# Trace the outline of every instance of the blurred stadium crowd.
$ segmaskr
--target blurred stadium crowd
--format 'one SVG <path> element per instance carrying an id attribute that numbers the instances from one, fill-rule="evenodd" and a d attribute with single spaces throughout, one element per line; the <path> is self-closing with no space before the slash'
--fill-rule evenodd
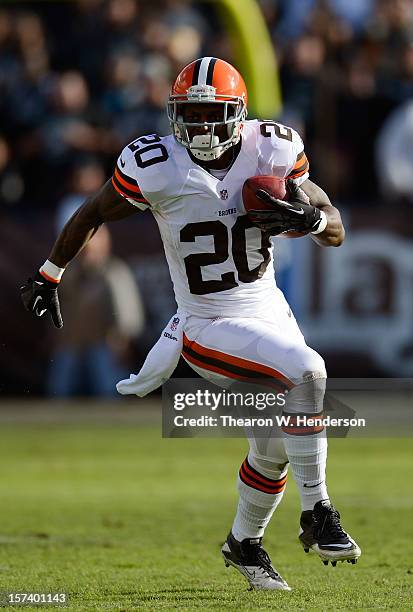
<path id="1" fill-rule="evenodd" d="M 232 45 L 211 4 L 186 0 L 75 0 L 63 3 L 18 3 L 0 9 L 0 192 L 2 212 L 23 212 L 55 207 L 58 199 L 69 187 L 76 168 L 92 160 L 100 164 L 106 176 L 110 175 L 114 157 L 126 142 L 148 132 L 168 133 L 169 129 L 164 110 L 166 97 L 173 77 L 184 64 L 203 54 L 215 55 L 236 62 Z M 377 196 L 372 143 L 385 118 L 393 108 L 413 96 L 413 3 L 407 0 L 260 0 L 278 54 L 284 101 L 283 120 L 298 127 L 305 137 L 315 175 L 333 193 L 350 201 L 372 199 Z"/>
<path id="2" fill-rule="evenodd" d="M 0 7 L 0 213 L 3 223 L 2 238 L 6 254 L 1 269 L 5 289 L 17 286 L 16 271 L 26 274 L 45 259 L 53 235 L 76 206 L 110 176 L 117 154 L 126 143 L 144 133 L 169 133 L 164 105 L 172 80 L 183 65 L 203 54 L 221 57 L 237 64 L 236 41 L 230 39 L 215 3 L 192 0 L 74 0 L 70 2 L 14 3 Z M 371 207 L 392 197 L 392 206 L 406 206 L 413 198 L 413 154 L 406 160 L 406 146 L 412 154 L 413 112 L 413 0 L 259 0 L 277 53 L 283 97 L 283 113 L 278 119 L 297 128 L 304 137 L 314 179 L 347 208 Z M 169 316 L 168 304 L 147 312 L 148 323 L 158 330 L 162 319 Z M 148 269 L 160 252 L 159 242 L 140 240 L 139 247 L 148 250 Z M 128 257 L 136 236 L 124 229 L 123 238 L 118 240 L 121 255 Z M 152 339 L 151 334 L 141 345 L 143 354 Z M 131 227 L 144 229 L 149 221 L 140 221 Z M 31 350 L 22 340 L 19 353 Z M 135 324 L 141 334 L 143 326 L 142 320 Z M 25 241 L 24 255 L 17 247 Z M 16 371 L 22 359 L 15 356 Z M 10 272 L 9 261 L 18 261 Z M 33 373 L 33 381 L 39 380 L 39 373 Z"/>

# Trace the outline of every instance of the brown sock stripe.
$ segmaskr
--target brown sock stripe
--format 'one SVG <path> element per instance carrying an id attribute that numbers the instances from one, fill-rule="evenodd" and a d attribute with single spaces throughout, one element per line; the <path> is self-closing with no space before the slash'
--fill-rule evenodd
<path id="1" fill-rule="evenodd" d="M 240 478 L 245 484 L 263 492 L 271 494 L 276 494 L 282 492 L 285 487 L 287 479 L 287 475 L 286 474 L 278 480 L 269 479 L 260 474 L 255 469 L 251 467 L 246 458 L 244 462 L 241 466 L 239 473 Z"/>

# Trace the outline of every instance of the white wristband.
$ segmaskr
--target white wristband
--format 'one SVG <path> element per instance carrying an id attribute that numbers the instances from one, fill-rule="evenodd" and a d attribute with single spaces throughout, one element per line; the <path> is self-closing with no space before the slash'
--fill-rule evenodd
<path id="1" fill-rule="evenodd" d="M 46 261 L 39 270 L 40 274 L 47 280 L 52 282 L 59 283 L 66 268 L 60 268 L 47 259 Z"/>
<path id="2" fill-rule="evenodd" d="M 324 211 L 320 211 L 320 222 L 317 229 L 316 230 L 311 232 L 314 235 L 319 234 L 325 230 L 327 226 L 328 222 L 327 217 Z"/>

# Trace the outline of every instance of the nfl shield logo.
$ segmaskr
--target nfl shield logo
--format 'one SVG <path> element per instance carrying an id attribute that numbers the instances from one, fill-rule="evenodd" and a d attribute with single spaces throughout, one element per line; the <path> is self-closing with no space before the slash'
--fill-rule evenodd
<path id="1" fill-rule="evenodd" d="M 223 200 L 227 200 L 228 198 L 228 191 L 226 189 L 222 189 L 220 192 L 220 198 Z"/>
<path id="2" fill-rule="evenodd" d="M 170 326 L 171 331 L 175 331 L 176 330 L 180 320 L 179 317 L 174 317 Z"/>

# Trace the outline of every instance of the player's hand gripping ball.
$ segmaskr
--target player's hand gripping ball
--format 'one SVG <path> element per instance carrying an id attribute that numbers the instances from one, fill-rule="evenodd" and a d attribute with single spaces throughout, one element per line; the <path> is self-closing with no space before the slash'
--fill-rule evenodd
<path id="1" fill-rule="evenodd" d="M 320 220 L 320 211 L 309 204 L 309 200 L 306 194 L 293 182 L 271 176 L 254 176 L 246 180 L 243 186 L 242 193 L 244 206 L 251 221 L 262 230 L 274 235 L 282 234 L 292 237 L 302 236 L 318 228 Z"/>

